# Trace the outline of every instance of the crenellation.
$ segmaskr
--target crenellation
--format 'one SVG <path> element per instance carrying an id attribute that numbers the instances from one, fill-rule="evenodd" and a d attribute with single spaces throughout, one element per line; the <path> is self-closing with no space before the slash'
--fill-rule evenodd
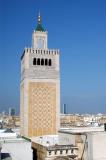
<path id="1" fill-rule="evenodd" d="M 40 49 L 26 48 L 25 48 L 23 53 L 28 52 L 32 54 L 36 54 L 34 53 L 39 54 L 44 54 L 51 55 L 55 55 L 59 54 L 59 49 L 54 49 L 56 50 L 52 49 L 43 49 L 45 50 Z"/>

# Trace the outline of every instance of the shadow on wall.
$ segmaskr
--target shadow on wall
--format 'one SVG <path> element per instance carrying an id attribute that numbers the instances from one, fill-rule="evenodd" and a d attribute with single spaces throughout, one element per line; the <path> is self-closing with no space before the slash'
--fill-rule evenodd
<path id="1" fill-rule="evenodd" d="M 1 160 L 12 160 L 12 159 L 9 153 L 1 153 Z"/>

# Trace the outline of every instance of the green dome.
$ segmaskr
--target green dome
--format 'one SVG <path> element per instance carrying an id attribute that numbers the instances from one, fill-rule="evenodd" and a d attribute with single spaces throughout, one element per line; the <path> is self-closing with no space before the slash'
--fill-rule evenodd
<path id="1" fill-rule="evenodd" d="M 40 31 L 44 32 L 45 31 L 41 24 L 38 23 L 37 28 L 36 26 L 36 31 Z"/>

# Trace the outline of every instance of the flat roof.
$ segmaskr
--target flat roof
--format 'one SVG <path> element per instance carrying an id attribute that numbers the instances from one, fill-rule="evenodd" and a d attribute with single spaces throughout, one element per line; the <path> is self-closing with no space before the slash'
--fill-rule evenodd
<path id="1" fill-rule="evenodd" d="M 2 154 L 9 153 L 10 157 L 10 159 L 19 160 L 32 160 L 32 155 L 31 142 L 25 141 L 21 142 L 13 142 L 9 143 L 11 142 L 7 143 L 9 142 L 2 143 Z"/>
<path id="2" fill-rule="evenodd" d="M 65 144 L 63 145 L 59 143 L 59 136 L 57 135 L 48 135 L 44 136 L 38 137 L 33 137 L 31 141 L 32 143 L 32 148 L 38 147 L 33 144 L 40 145 L 43 147 L 45 147 L 46 150 L 50 151 L 65 150 L 74 149 L 78 149 L 78 147 L 72 144 L 66 145 Z"/>
<path id="3" fill-rule="evenodd" d="M 59 139 L 58 135 L 46 135 L 44 136 L 34 137 L 30 140 L 34 143 L 37 143 L 43 145 L 41 146 L 46 146 L 50 145 L 48 146 L 52 145 L 59 144 Z"/>
<path id="4" fill-rule="evenodd" d="M 62 133 L 62 132 L 65 133 L 77 134 L 78 132 L 78 134 L 92 132 L 103 132 L 104 130 L 104 126 L 100 126 L 102 127 L 76 127 L 64 128 L 60 128 L 59 132 Z"/>

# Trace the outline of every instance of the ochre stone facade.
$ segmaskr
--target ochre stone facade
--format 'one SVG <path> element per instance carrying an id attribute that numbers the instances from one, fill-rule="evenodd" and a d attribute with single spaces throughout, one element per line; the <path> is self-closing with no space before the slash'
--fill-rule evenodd
<path id="1" fill-rule="evenodd" d="M 28 134 L 29 136 L 34 135 L 32 136 L 37 136 L 51 134 L 56 134 L 56 84 L 54 83 L 36 82 L 30 82 L 29 85 L 29 91 L 28 89 L 29 95 L 29 116 Z"/>

